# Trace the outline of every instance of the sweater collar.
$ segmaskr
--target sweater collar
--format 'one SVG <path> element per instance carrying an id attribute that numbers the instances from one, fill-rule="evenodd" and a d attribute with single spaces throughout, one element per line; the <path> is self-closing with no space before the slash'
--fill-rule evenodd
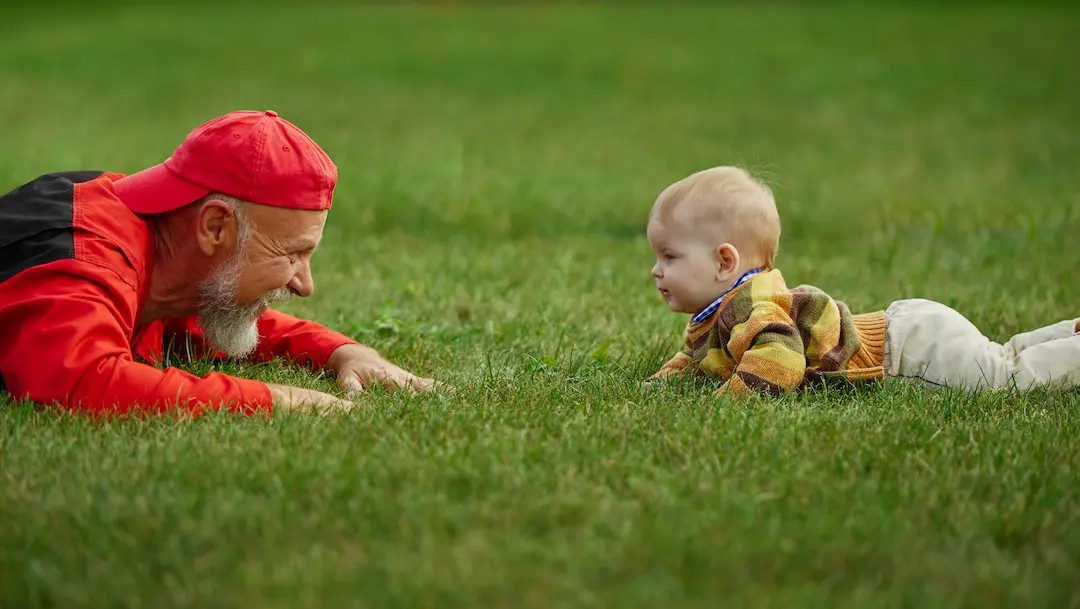
<path id="1" fill-rule="evenodd" d="M 758 268 L 746 272 L 730 287 L 703 310 L 692 318 L 692 324 L 698 324 L 706 320 L 718 310 L 726 296 L 738 287 L 750 280 L 754 276 L 766 270 L 765 268 Z"/>

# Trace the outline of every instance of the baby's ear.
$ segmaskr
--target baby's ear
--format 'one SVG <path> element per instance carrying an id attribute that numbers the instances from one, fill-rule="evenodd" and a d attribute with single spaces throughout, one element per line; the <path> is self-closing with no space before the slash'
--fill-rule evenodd
<path id="1" fill-rule="evenodd" d="M 715 260 L 717 265 L 718 277 L 727 275 L 734 272 L 739 268 L 740 260 L 739 252 L 734 246 L 729 243 L 724 243 L 716 247 L 714 254 Z"/>

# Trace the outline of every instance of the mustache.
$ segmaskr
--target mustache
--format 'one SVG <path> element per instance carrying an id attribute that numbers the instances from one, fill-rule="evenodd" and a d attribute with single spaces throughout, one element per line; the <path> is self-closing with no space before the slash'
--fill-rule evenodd
<path id="1" fill-rule="evenodd" d="M 262 296 L 260 300 L 265 304 L 276 303 L 287 303 L 292 299 L 294 295 L 292 291 L 285 287 L 284 287 L 271 290 Z"/>

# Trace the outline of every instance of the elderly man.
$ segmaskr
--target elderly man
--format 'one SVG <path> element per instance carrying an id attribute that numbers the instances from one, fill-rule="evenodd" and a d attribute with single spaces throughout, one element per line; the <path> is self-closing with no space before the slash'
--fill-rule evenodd
<path id="1" fill-rule="evenodd" d="M 225 408 L 245 413 L 315 407 L 346 407 L 350 404 L 325 393 L 213 373 L 200 377 L 172 367 L 161 369 L 167 354 L 246 358 L 264 361 L 279 357 L 313 369 L 333 372 L 344 391 L 359 391 L 371 384 L 426 390 L 435 385 L 387 362 L 373 350 L 323 326 L 269 309 L 268 304 L 314 293 L 310 259 L 319 244 L 337 180 L 337 169 L 325 152 L 302 131 L 273 112 L 238 111 L 213 119 L 193 131 L 165 162 L 131 175 L 85 171 L 45 175 L 0 198 L 0 383 L 13 397 L 88 411 L 120 411 L 179 408 L 193 414 Z"/>

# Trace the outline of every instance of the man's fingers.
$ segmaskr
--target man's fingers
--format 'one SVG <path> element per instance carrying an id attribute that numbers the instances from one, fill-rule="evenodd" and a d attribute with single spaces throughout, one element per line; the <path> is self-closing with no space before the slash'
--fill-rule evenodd
<path id="1" fill-rule="evenodd" d="M 324 414 L 348 412 L 357 404 L 346 399 L 342 399 L 330 394 L 322 393 L 319 396 L 323 398 L 320 405 Z"/>
<path id="2" fill-rule="evenodd" d="M 418 378 L 404 370 L 397 368 L 379 370 L 378 379 L 381 385 L 390 390 L 395 391 L 414 391 L 422 388 L 418 384 Z"/>
<path id="3" fill-rule="evenodd" d="M 451 394 L 455 391 L 453 387 L 435 379 L 415 377 L 412 378 L 413 388 L 418 391 L 431 392 L 436 391 Z"/>
<path id="4" fill-rule="evenodd" d="M 413 375 L 410 375 L 408 379 L 410 385 L 412 389 L 420 391 L 426 391 L 431 389 L 434 383 L 432 379 L 421 378 Z"/>
<path id="5" fill-rule="evenodd" d="M 340 400 L 333 402 L 324 402 L 314 407 L 316 412 L 321 415 L 326 416 L 345 413 L 351 410 L 353 406 L 351 403 Z"/>
<path id="6" fill-rule="evenodd" d="M 370 383 L 377 383 L 386 390 L 395 391 L 423 392 L 445 387 L 441 382 L 428 378 L 419 377 L 402 369 L 390 366 L 371 369 L 363 375 L 369 378 L 364 379 Z M 344 390 L 355 393 L 364 392 L 364 382 L 358 372 L 350 372 L 339 377 L 339 384 Z"/>
<path id="7" fill-rule="evenodd" d="M 415 376 L 410 374 L 408 378 L 409 387 L 413 390 L 422 392 L 441 391 L 453 394 L 454 388 L 440 381 L 434 379 Z"/>
<path id="8" fill-rule="evenodd" d="M 358 376 L 354 373 L 349 373 L 339 377 L 339 385 L 346 393 L 355 394 L 361 393 L 365 390 L 363 384 Z"/>

